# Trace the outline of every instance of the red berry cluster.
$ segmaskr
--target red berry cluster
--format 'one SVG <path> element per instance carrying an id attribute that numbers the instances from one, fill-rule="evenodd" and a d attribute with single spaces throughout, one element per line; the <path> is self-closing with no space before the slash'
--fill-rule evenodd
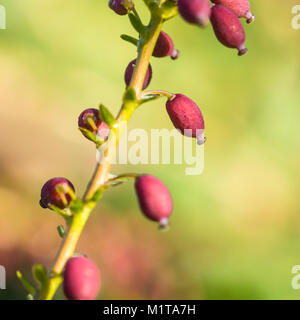
<path id="1" fill-rule="evenodd" d="M 146 217 L 151 220 L 159 223 L 160 227 L 165 228 L 168 226 L 168 220 L 172 212 L 173 205 L 171 196 L 167 187 L 156 177 L 149 175 L 142 175 L 136 177 L 135 187 L 141 210 Z M 95 264 L 86 257 L 72 257 L 68 262 L 65 268 L 63 287 L 65 295 L 69 300 L 92 300 L 97 296 L 100 286 L 100 277 L 99 272 Z M 41 190 L 41 196 L 40 205 L 44 208 L 48 208 L 52 210 L 64 212 L 66 215 L 70 212 L 70 208 L 72 201 L 76 200 L 75 189 L 72 183 L 65 178 L 53 178 L 46 182 Z M 78 119 L 79 127 L 85 129 L 92 134 L 99 135 L 103 138 L 107 138 L 108 132 L 107 133 L 108 126 L 100 118 L 98 109 L 87 109 L 81 113 Z"/>
<path id="2" fill-rule="evenodd" d="M 180 14 L 187 22 L 205 27 L 210 18 L 216 37 L 224 46 L 237 49 L 240 56 L 248 52 L 244 45 L 245 41 L 245 32 L 239 18 L 245 18 L 248 24 L 249 23 L 253 22 L 255 18 L 250 11 L 250 7 L 249 0 L 210 0 L 215 4 L 211 7 L 208 0 L 178 0 L 178 9 Z"/>
<path id="3" fill-rule="evenodd" d="M 211 21 L 216 36 L 221 43 L 230 48 L 236 48 L 240 56 L 248 51 L 244 46 L 245 38 L 245 33 L 239 18 L 245 18 L 249 24 L 254 18 L 250 11 L 250 6 L 248 0 L 212 0 L 213 4 L 206 0 L 167 0 L 180 14 L 187 22 L 204 27 Z M 205 125 L 203 115 L 197 104 L 185 95 L 152 90 L 141 92 L 139 97 L 134 91 L 134 98 L 137 106 L 149 97 L 158 96 L 166 96 L 168 99 L 166 103 L 166 109 L 172 123 L 183 135 L 196 139 L 199 146 L 207 140 L 204 136 Z M 135 180 L 135 190 L 142 213 L 150 220 L 157 222 L 161 228 L 166 228 L 173 209 L 173 203 L 171 195 L 164 183 L 154 176 L 146 174 L 147 175 L 131 175 Z M 84 256 L 77 256 L 69 259 L 65 267 L 63 288 L 67 298 L 73 300 L 95 299 L 100 287 L 100 274 L 94 263 Z M 83 212 L 83 208 L 91 202 L 95 204 L 98 199 L 94 200 L 96 190 L 92 200 L 84 198 L 82 200 L 77 198 L 73 184 L 65 178 L 53 178 L 45 183 L 41 191 L 40 205 L 44 208 L 48 208 L 57 212 L 65 218 L 68 224 L 75 215 Z M 110 135 L 114 133 L 114 126 L 118 125 L 117 121 L 102 104 L 99 109 L 90 108 L 85 110 L 79 115 L 78 122 L 79 129 L 85 137 L 95 143 L 97 147 L 106 141 Z M 155 47 L 154 41 L 147 57 L 147 65 L 144 64 L 144 73 L 145 77 L 142 86 L 144 91 L 149 85 L 152 78 L 152 68 L 150 63 L 147 70 L 148 61 L 151 54 L 157 58 L 170 57 L 175 60 L 179 55 L 170 36 L 160 29 L 157 29 Z M 119 15 L 129 15 L 131 23 L 139 33 L 139 40 L 126 36 L 122 38 L 140 47 L 144 36 L 148 31 L 147 27 L 143 25 L 134 7 L 133 0 L 109 0 L 109 7 Z M 126 68 L 124 78 L 126 86 L 126 93 L 134 89 L 132 83 L 136 70 L 136 66 L 139 62 L 139 57 L 131 61 Z M 154 0 L 144 0 L 147 5 L 156 5 L 157 10 L 161 10 L 163 5 Z M 100 193 L 113 182 L 109 179 L 103 185 L 104 189 Z M 123 176 L 118 176 L 116 181 Z"/>
<path id="4" fill-rule="evenodd" d="M 161 228 L 168 228 L 168 220 L 172 212 L 173 206 L 172 198 L 168 189 L 158 178 L 150 175 L 141 175 L 136 178 L 135 187 L 141 210 L 148 219 L 158 222 Z M 91 260 L 86 257 L 80 256 L 69 259 L 64 272 L 64 278 L 63 287 L 65 295 L 69 300 L 91 300 L 96 298 L 101 285 L 99 272 L 96 266 Z M 44 183 L 46 184 L 42 187 L 40 204 L 44 208 L 49 208 L 58 207 L 56 208 L 67 210 L 70 206 L 75 190 L 71 182 L 64 178 L 54 178 Z"/>

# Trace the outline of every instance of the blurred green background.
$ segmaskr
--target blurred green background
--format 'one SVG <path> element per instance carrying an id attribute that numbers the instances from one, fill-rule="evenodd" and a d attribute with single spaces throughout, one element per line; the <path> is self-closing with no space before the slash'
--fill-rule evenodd
<path id="1" fill-rule="evenodd" d="M 300 1 L 276 0 L 252 0 L 252 10 L 256 15 L 255 23 L 246 27 L 248 54 L 242 57 L 218 43 L 209 25 L 205 30 L 186 24 L 179 16 L 167 23 L 164 28 L 172 37 L 182 56 L 175 63 L 169 59 L 151 59 L 154 75 L 150 88 L 167 90 L 186 94 L 198 103 L 204 113 L 206 122 L 205 169 L 201 176 L 185 176 L 185 166 L 172 165 L 123 167 L 113 166 L 113 172 L 138 171 L 157 175 L 170 187 L 174 200 L 174 210 L 171 230 L 166 233 L 158 232 L 156 226 L 140 214 L 132 182 L 108 191 L 90 219 L 79 244 L 78 251 L 89 255 L 101 269 L 103 285 L 98 299 L 300 299 L 300 292 L 291 288 L 292 266 L 300 264 L 300 166 L 299 104 L 300 98 L 300 32 L 291 28 L 291 8 Z M 83 138 L 77 128 L 77 116 L 85 107 L 96 107 L 101 101 L 117 114 L 124 89 L 123 73 L 126 66 L 136 55 L 134 47 L 120 40 L 119 35 L 124 32 L 134 35 L 127 18 L 118 16 L 111 11 L 104 0 L 67 1 L 51 0 L 0 0 L 7 11 L 7 29 L 0 32 L 0 263 L 6 267 L 8 279 L 7 290 L 0 290 L 0 299 L 24 299 L 25 293 L 15 278 L 15 271 L 20 268 L 29 279 L 32 264 L 38 262 L 50 267 L 60 242 L 55 227 L 63 221 L 52 212 L 42 210 L 38 204 L 41 185 L 48 179 L 57 176 L 65 176 L 75 184 L 78 194 L 82 195 L 94 168 L 95 154 L 93 146 Z M 132 118 L 130 128 L 172 128 L 161 99 L 139 109 Z M 135 0 L 136 4 L 144 19 L 148 18 L 140 0 Z M 56 298 L 64 297 L 60 291 Z"/>

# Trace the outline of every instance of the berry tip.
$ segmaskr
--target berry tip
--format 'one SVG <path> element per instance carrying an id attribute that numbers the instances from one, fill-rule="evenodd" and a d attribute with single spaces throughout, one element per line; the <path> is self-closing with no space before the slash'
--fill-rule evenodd
<path id="1" fill-rule="evenodd" d="M 178 59 L 180 55 L 180 51 L 179 51 L 175 49 L 174 50 L 171 55 L 171 59 L 174 60 Z"/>
<path id="2" fill-rule="evenodd" d="M 250 24 L 255 21 L 255 15 L 252 15 L 250 12 L 249 14 L 249 18 L 247 15 L 246 20 L 247 24 Z"/>
<path id="3" fill-rule="evenodd" d="M 248 52 L 248 49 L 247 48 L 243 48 L 239 50 L 238 55 L 238 56 L 242 56 Z"/>
<path id="4" fill-rule="evenodd" d="M 169 219 L 167 218 L 162 218 L 159 222 L 159 228 L 160 230 L 164 230 L 165 231 L 169 229 Z"/>

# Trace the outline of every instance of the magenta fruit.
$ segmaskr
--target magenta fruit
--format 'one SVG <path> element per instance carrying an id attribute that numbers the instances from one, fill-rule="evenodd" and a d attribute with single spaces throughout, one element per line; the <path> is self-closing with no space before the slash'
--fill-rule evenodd
<path id="1" fill-rule="evenodd" d="M 211 12 L 211 9 L 210 4 L 208 0 L 178 0 L 178 8 L 179 12 L 183 19 L 190 23 L 200 25 L 198 26 L 204 27 L 206 26 L 209 20 Z"/>
<path id="2" fill-rule="evenodd" d="M 249 0 L 211 0 L 213 3 L 221 5 L 229 9 L 239 18 L 245 18 L 247 22 L 247 23 L 251 23 L 255 20 L 255 16 L 251 13 L 250 8 Z"/>
<path id="3" fill-rule="evenodd" d="M 176 94 L 173 98 L 167 101 L 166 105 L 167 111 L 172 122 L 176 129 L 178 129 L 183 135 L 196 138 L 199 145 L 205 143 L 206 139 L 204 136 L 204 127 L 205 129 L 204 119 L 200 109 L 194 101 L 184 95 L 180 94 Z"/>
<path id="4" fill-rule="evenodd" d="M 178 51 L 174 49 L 174 45 L 172 40 L 170 36 L 166 33 L 162 31 L 161 32 L 159 36 L 155 47 L 153 52 L 153 56 L 160 58 L 161 57 L 165 57 L 169 56 L 173 59 L 177 59 L 179 55 L 179 53 Z"/>
<path id="5" fill-rule="evenodd" d="M 136 59 L 132 61 L 128 64 L 128 65 L 125 72 L 125 82 L 127 86 L 129 86 L 131 81 L 136 63 Z M 143 91 L 146 87 L 147 88 L 151 81 L 152 77 L 152 68 L 150 64 L 149 64 L 148 68 L 144 82 L 143 87 Z"/>
<path id="6" fill-rule="evenodd" d="M 116 13 L 120 15 L 125 15 L 133 8 L 133 4 L 132 0 L 110 0 L 109 3 L 109 7 Z"/>
<path id="7" fill-rule="evenodd" d="M 99 112 L 97 109 L 90 108 L 83 111 L 80 115 L 78 119 L 78 126 L 87 130 L 91 132 L 95 135 L 99 135 L 102 139 L 106 139 L 108 135 L 109 131 L 109 126 L 104 122 L 100 119 Z"/>
<path id="8" fill-rule="evenodd" d="M 159 222 L 160 227 L 164 228 L 168 226 L 168 220 L 172 212 L 173 206 L 172 198 L 168 189 L 159 179 L 151 175 L 142 175 L 137 178 L 135 183 L 135 187 L 141 210 L 147 218 L 153 221 Z"/>
<path id="9" fill-rule="evenodd" d="M 40 205 L 44 208 L 49 208 L 53 205 L 61 209 L 64 209 L 68 207 L 74 195 L 75 191 L 73 184 L 68 180 L 64 178 L 53 178 L 46 182 L 42 188 L 41 192 L 41 196 Z"/>
<path id="10" fill-rule="evenodd" d="M 97 297 L 100 287 L 101 278 L 97 266 L 89 259 L 85 257 L 81 256 L 69 259 L 66 265 L 63 278 L 63 288 L 65 296 L 70 300 L 93 300 Z"/>
<path id="11" fill-rule="evenodd" d="M 239 56 L 244 55 L 248 50 L 244 47 L 245 37 L 245 32 L 242 25 L 240 21 L 234 13 L 225 7 L 221 5 L 216 5 L 212 8 L 211 21 L 216 37 L 224 46 L 231 48 L 237 48 Z"/>

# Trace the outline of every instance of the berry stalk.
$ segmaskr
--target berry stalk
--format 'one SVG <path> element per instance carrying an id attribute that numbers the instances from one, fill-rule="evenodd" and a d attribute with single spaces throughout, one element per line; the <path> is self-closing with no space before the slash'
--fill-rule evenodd
<path id="1" fill-rule="evenodd" d="M 49 274 L 49 283 L 46 290 L 41 293 L 41 300 L 51 300 L 56 292 L 61 283 L 60 278 L 67 262 L 71 258 L 74 253 L 81 234 L 92 211 L 97 203 L 92 198 L 98 190 L 104 185 L 107 180 L 116 147 L 121 136 L 126 126 L 134 111 L 139 105 L 139 100 L 142 95 L 143 85 L 148 68 L 150 59 L 152 55 L 163 24 L 163 20 L 159 14 L 156 12 L 152 14 L 150 23 L 144 34 L 141 34 L 138 47 L 138 56 L 135 70 L 133 74 L 129 88 L 132 88 L 137 98 L 130 100 L 126 99 L 126 93 L 125 91 L 123 104 L 116 120 L 116 124 L 110 135 L 114 135 L 115 139 L 110 139 L 100 163 L 97 163 L 95 171 L 83 198 L 84 205 L 81 211 L 77 213 L 69 220 L 68 227 L 65 234 L 64 239 L 58 251 L 51 270 Z"/>
<path id="2" fill-rule="evenodd" d="M 148 69 L 150 59 L 152 55 L 157 41 L 161 30 L 163 25 L 163 22 L 160 16 L 153 16 L 151 20 L 150 24 L 148 28 L 148 35 L 145 40 L 141 37 L 140 41 L 141 46 L 141 50 L 139 52 L 136 64 L 137 64 L 132 78 L 130 86 L 135 90 L 138 99 L 140 98 L 144 82 L 145 77 Z"/>
<path id="3" fill-rule="evenodd" d="M 128 102 L 125 101 L 119 113 L 117 120 L 117 129 L 114 133 L 116 138 L 116 143 L 111 143 L 107 148 L 101 162 L 97 165 L 92 179 L 88 187 L 84 197 L 85 200 L 89 200 L 94 194 L 106 181 L 110 168 L 115 149 L 115 145 L 117 145 L 120 137 L 122 135 L 123 131 L 132 115 L 135 109 L 139 104 L 138 100 L 140 99 L 142 93 L 144 81 L 146 76 L 150 60 L 156 44 L 159 35 L 162 28 L 163 23 L 160 17 L 152 17 L 148 30 L 148 34 L 145 38 L 141 37 L 139 41 L 142 45 L 136 61 L 136 67 L 131 80 L 130 86 L 135 92 L 137 98 L 133 103 L 132 101 Z"/>
<path id="4" fill-rule="evenodd" d="M 185 136 L 196 139 L 199 146 L 206 141 L 204 134 L 205 125 L 203 115 L 197 104 L 193 100 L 182 94 L 176 94 L 161 90 L 144 91 L 151 81 L 152 75 L 152 68 L 149 62 L 152 56 L 159 58 L 168 57 L 174 58 L 178 57 L 178 53 L 170 36 L 162 31 L 163 22 L 175 17 L 179 13 L 187 22 L 204 27 L 210 20 L 217 38 L 226 47 L 237 49 L 240 56 L 248 51 L 244 46 L 245 38 L 245 31 L 239 20 L 240 16 L 248 19 L 250 12 L 249 0 L 212 0 L 215 4 L 212 8 L 207 0 L 143 0 L 152 15 L 148 26 L 144 25 L 135 9 L 133 0 L 109 0 L 109 6 L 118 15 L 128 15 L 131 25 L 138 34 L 136 38 L 122 33 L 121 38 L 137 47 L 137 58 L 131 61 L 127 66 L 124 77 L 126 88 L 123 97 L 122 106 L 116 119 L 105 106 L 101 104 L 98 109 L 91 108 L 83 111 L 78 118 L 78 127 L 84 137 L 94 143 L 99 152 L 96 168 L 82 199 L 77 198 L 74 186 L 68 179 L 60 177 L 53 178 L 46 182 L 42 188 L 40 204 L 42 208 L 49 209 L 55 212 L 65 219 L 66 225 L 66 232 L 63 226 L 59 226 L 58 231 L 63 240 L 49 272 L 41 264 L 35 264 L 32 271 L 34 279 L 38 284 L 38 290 L 25 279 L 20 271 L 16 272 L 18 277 L 29 294 L 28 298 L 33 299 L 37 291 L 41 300 L 51 300 L 63 280 L 65 297 L 71 300 L 93 299 L 97 296 L 101 283 L 101 277 L 94 263 L 86 257 L 73 257 L 79 239 L 91 213 L 102 194 L 107 188 L 119 185 L 129 178 L 135 178 L 135 188 L 141 210 L 145 217 L 159 224 L 160 228 L 168 228 L 168 222 L 173 210 L 173 202 L 171 194 L 165 184 L 157 178 L 151 175 L 126 174 L 115 176 L 110 174 L 111 164 L 121 136 L 134 111 L 143 103 L 162 97 L 167 97 L 166 107 L 169 117 L 175 128 Z"/>

